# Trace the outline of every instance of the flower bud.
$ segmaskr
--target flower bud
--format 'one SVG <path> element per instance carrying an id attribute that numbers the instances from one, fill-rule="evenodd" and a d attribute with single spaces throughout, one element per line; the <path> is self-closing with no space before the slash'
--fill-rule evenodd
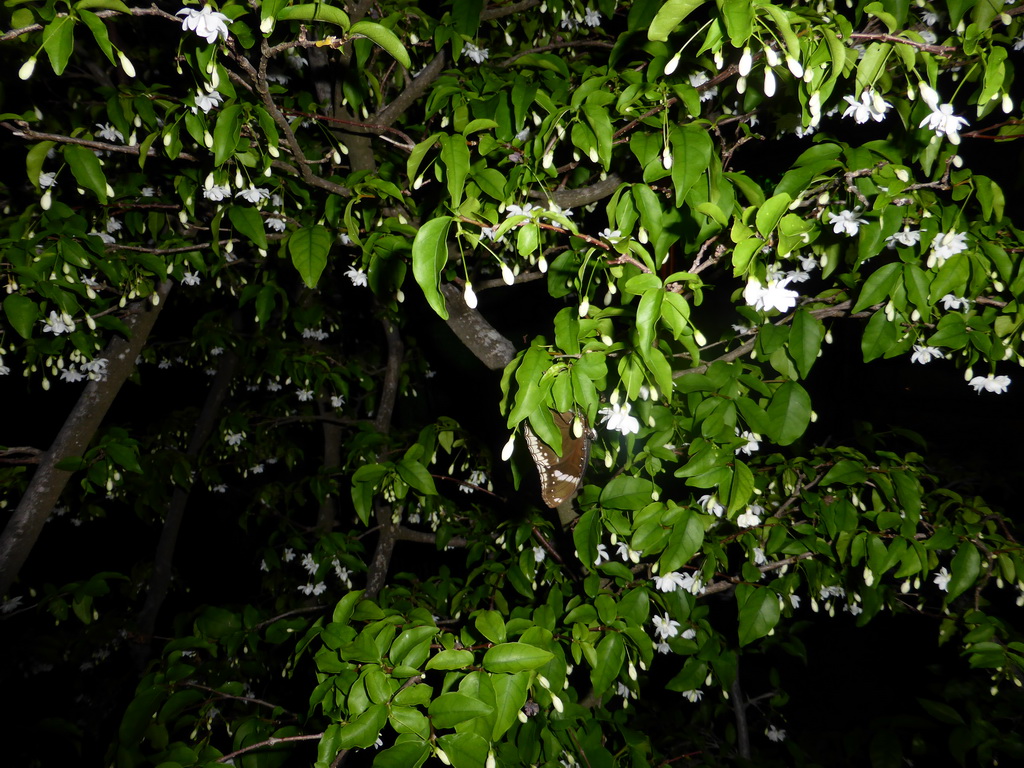
<path id="1" fill-rule="evenodd" d="M 503 280 L 506 285 L 511 286 L 515 283 L 515 277 L 511 269 L 507 265 L 503 263 L 501 267 L 502 277 Z"/>
<path id="2" fill-rule="evenodd" d="M 514 449 L 515 435 L 513 434 L 509 439 L 503 448 L 501 453 L 501 457 L 503 461 L 508 461 L 511 457 Z"/>
<path id="3" fill-rule="evenodd" d="M 464 294 L 464 300 L 466 304 L 470 309 L 474 309 L 477 307 L 478 303 L 477 297 L 472 287 L 471 283 L 467 281 L 465 285 Z"/>
<path id="4" fill-rule="evenodd" d="M 769 67 L 775 67 L 780 63 L 778 55 L 774 48 L 770 45 L 765 48 L 764 52 L 766 61 Z"/>
<path id="5" fill-rule="evenodd" d="M 117 53 L 122 68 L 127 76 L 132 78 L 136 77 L 136 71 L 131 61 L 125 56 L 123 52 L 119 51 Z"/>
<path id="6" fill-rule="evenodd" d="M 32 76 L 37 60 L 35 56 L 32 56 L 22 65 L 18 72 L 19 79 L 26 80 Z"/>
<path id="7" fill-rule="evenodd" d="M 803 67 L 797 59 L 791 56 L 786 56 L 786 64 L 793 76 L 799 79 L 803 77 L 804 71 Z"/>
<path id="8" fill-rule="evenodd" d="M 744 47 L 739 63 L 738 68 L 739 75 L 744 78 L 748 75 L 751 70 L 753 61 L 751 52 L 749 47 Z"/>
<path id="9" fill-rule="evenodd" d="M 672 75 L 676 70 L 680 61 L 682 51 L 678 51 L 666 65 L 664 71 L 664 75 L 667 76 Z"/>
<path id="10" fill-rule="evenodd" d="M 770 98 L 775 95 L 776 89 L 776 83 L 774 75 L 771 69 L 767 68 L 764 71 L 764 88 L 763 88 L 765 96 Z"/>
<path id="11" fill-rule="evenodd" d="M 578 309 L 579 316 L 582 318 L 587 316 L 590 308 L 589 302 L 586 298 L 581 303 Z"/>

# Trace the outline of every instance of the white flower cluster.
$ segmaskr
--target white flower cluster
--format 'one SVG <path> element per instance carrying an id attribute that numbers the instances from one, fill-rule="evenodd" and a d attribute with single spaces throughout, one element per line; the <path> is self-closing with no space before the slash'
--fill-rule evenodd
<path id="1" fill-rule="evenodd" d="M 201 11 L 187 8 L 183 8 L 174 14 L 183 17 L 182 24 L 182 31 L 193 31 L 200 37 L 206 40 L 208 44 L 214 43 L 219 36 L 222 40 L 227 40 L 228 32 L 227 23 L 231 21 L 228 16 L 214 11 L 210 5 L 206 5 Z"/>

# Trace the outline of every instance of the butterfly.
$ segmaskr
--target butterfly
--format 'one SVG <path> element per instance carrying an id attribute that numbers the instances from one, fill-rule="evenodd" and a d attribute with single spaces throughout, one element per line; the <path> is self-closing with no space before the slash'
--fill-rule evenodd
<path id="1" fill-rule="evenodd" d="M 542 441 L 526 423 L 524 430 L 527 446 L 539 472 L 542 498 L 547 506 L 555 508 L 574 495 L 581 484 L 589 459 L 591 442 L 596 438 L 596 433 L 588 426 L 584 416 L 571 411 L 559 412 L 551 410 L 555 426 L 560 430 L 562 441 L 562 457 L 558 456 L 552 448 Z"/>

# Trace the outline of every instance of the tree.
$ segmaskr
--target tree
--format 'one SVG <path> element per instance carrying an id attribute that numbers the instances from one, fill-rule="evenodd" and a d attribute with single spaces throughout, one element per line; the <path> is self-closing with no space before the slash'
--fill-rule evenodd
<path id="1" fill-rule="evenodd" d="M 47 700 L 27 708 L 24 722 L 120 766 L 273 765 L 314 759 L 318 766 L 519 765 L 836 764 L 835 741 L 785 722 L 795 660 L 826 664 L 821 631 L 869 639 L 875 629 L 922 632 L 964 658 L 944 659 L 949 685 L 909 687 L 916 710 L 874 727 L 850 759 L 880 766 L 953 754 L 962 764 L 1018 757 L 1022 639 L 1010 612 L 1024 593 L 1024 559 L 1008 516 L 927 463 L 920 438 L 908 431 L 818 430 L 847 418 L 815 372 L 838 357 L 927 366 L 937 381 L 966 377 L 950 407 L 1009 397 L 1011 363 L 1021 363 L 1022 238 L 990 158 L 1022 133 L 1013 67 L 1023 6 L 979 2 L 814 4 L 743 1 L 443 3 L 225 3 L 218 7 L 130 7 L 119 0 L 14 2 L 2 54 L 11 72 L 0 119 L 6 153 L 26 166 L 4 171 L 2 360 L 6 399 L 48 414 L 61 394 L 85 383 L 53 443 L 44 423 L 0 454 L 9 517 L 0 540 L 0 588 L 5 635 L 32 638 L 4 685 L 54 665 L 66 690 L 77 676 L 114 668 L 84 703 L 105 731 Z M 115 523 L 116 557 L 86 551 L 62 586 L 40 565 L 80 541 L 62 517 L 89 528 Z M 48 760 L 39 740 L 8 739 L 26 760 Z"/>

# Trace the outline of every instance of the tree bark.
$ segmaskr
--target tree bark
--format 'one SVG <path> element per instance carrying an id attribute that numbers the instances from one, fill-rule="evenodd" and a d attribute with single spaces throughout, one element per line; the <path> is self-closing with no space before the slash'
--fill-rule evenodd
<path id="1" fill-rule="evenodd" d="M 159 284 L 156 294 L 160 301 L 155 307 L 149 299 L 132 304 L 125 320 L 131 332 L 129 339 L 115 337 L 109 342 L 102 356 L 108 361 L 105 380 L 89 382 L 48 451 L 39 458 L 39 463 L 26 491 L 0 537 L 0 596 L 5 595 L 16 580 L 55 505 L 73 473 L 58 469 L 56 465 L 64 459 L 83 455 L 124 383 L 135 368 L 136 360 L 144 346 L 164 305 L 172 284 L 168 281 Z"/>

